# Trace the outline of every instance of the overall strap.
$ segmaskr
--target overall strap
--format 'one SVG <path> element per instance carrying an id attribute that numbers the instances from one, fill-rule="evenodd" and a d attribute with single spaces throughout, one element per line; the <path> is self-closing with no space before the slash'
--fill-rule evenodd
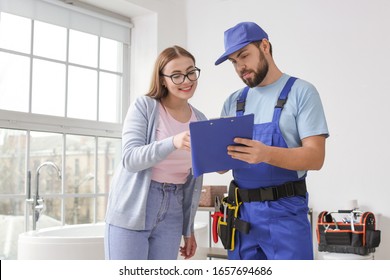
<path id="1" fill-rule="evenodd" d="M 287 100 L 288 95 L 291 90 L 291 88 L 297 79 L 296 77 L 290 77 L 286 83 L 279 96 L 278 100 L 274 110 L 273 121 L 278 123 L 280 118 L 281 112 Z"/>
<path id="2" fill-rule="evenodd" d="M 247 94 L 249 90 L 249 87 L 245 87 L 241 93 L 238 99 L 237 98 L 236 109 L 236 116 L 241 116 L 243 115 L 245 110 L 245 106 Z"/>

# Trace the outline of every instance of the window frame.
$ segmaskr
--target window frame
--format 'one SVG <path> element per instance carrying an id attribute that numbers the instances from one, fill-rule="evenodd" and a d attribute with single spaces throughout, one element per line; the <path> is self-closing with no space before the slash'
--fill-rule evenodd
<path id="1" fill-rule="evenodd" d="M 98 151 L 97 142 L 99 137 L 121 139 L 123 121 L 130 102 L 130 44 L 122 42 L 123 46 L 123 63 L 121 75 L 122 79 L 122 88 L 121 95 L 116 106 L 119 114 L 119 122 L 115 123 L 92 120 L 79 119 L 67 117 L 67 104 L 65 103 L 65 117 L 47 115 L 32 113 L 32 61 L 35 59 L 41 59 L 54 62 L 65 63 L 66 67 L 73 66 L 88 68 L 89 67 L 79 65 L 74 63 L 70 63 L 67 57 L 65 62 L 40 56 L 34 55 L 32 50 L 34 39 L 34 23 L 35 19 L 30 18 L 31 22 L 31 47 L 29 53 L 24 53 L 12 50 L 0 48 L 1 52 L 28 57 L 30 61 L 30 71 L 28 101 L 28 112 L 14 111 L 0 109 L 0 128 L 25 131 L 27 135 L 26 160 L 26 174 L 28 170 L 32 171 L 29 165 L 30 159 L 30 152 L 29 148 L 30 134 L 33 131 L 55 133 L 61 134 L 63 138 L 63 144 L 62 155 L 65 156 L 66 146 L 66 135 L 71 135 L 90 136 L 95 138 L 96 142 L 95 155 L 95 166 L 97 166 L 98 158 Z M 95 192 L 84 194 L 71 194 L 62 192 L 61 194 L 46 194 L 47 198 L 58 198 L 62 200 L 61 218 L 61 222 L 65 224 L 65 208 L 64 203 L 67 198 L 78 197 L 95 198 L 95 211 L 98 198 L 103 197 L 107 197 L 109 193 L 101 193 L 97 192 L 97 187 L 95 182 Z M 13 197 L 19 199 L 25 197 L 26 194 L 0 194 L 0 198 L 8 198 Z M 119 74 L 117 72 L 101 69 L 99 65 L 95 68 L 89 68 L 95 70 L 106 73 Z M 66 27 L 67 31 L 67 50 L 69 47 L 69 30 L 73 28 Z M 97 117 L 99 116 L 99 102 L 97 102 Z M 12 13 L 0 9 L 0 12 Z M 96 210 L 94 216 L 94 222 L 96 222 Z M 63 158 L 63 166 L 65 166 L 65 158 Z M 27 192 L 27 183 L 24 190 Z M 76 8 L 70 6 L 71 10 Z M 97 35 L 100 43 L 100 36 Z M 97 13 L 93 12 L 91 14 L 95 15 Z M 83 8 L 82 12 L 86 12 Z M 97 95 L 100 93 L 98 89 Z"/>

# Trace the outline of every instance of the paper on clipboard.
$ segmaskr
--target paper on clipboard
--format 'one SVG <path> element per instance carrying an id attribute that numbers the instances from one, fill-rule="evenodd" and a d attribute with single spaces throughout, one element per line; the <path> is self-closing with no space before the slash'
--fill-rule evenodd
<path id="1" fill-rule="evenodd" d="M 248 165 L 248 163 L 232 158 L 227 154 L 227 146 L 232 145 L 236 145 L 233 140 L 237 137 L 252 139 L 253 134 L 254 116 L 253 114 L 243 115 L 244 116 L 222 118 L 204 121 L 194 122 L 190 123 L 191 148 L 193 176 L 197 177 L 205 173 L 228 170 L 235 168 L 244 167 Z"/>

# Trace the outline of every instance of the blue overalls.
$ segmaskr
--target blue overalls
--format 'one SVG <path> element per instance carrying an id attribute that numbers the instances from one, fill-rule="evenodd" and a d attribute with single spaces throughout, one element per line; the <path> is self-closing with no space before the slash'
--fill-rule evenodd
<path id="1" fill-rule="evenodd" d="M 300 196 L 287 197 L 272 201 L 265 201 L 245 202 L 240 206 L 239 215 L 241 219 L 250 223 L 250 230 L 247 235 L 236 231 L 235 250 L 227 252 L 230 259 L 313 259 L 313 254 L 311 228 L 308 218 L 308 194 L 306 197 Z M 297 177 L 297 172 L 269 165 L 265 163 L 260 163 L 247 168 L 233 169 L 233 178 L 240 189 L 255 189 L 272 186 L 305 179 Z M 288 147 L 280 130 L 279 123 L 281 112 L 296 78 L 290 77 L 280 94 L 278 101 L 275 107 L 272 122 L 254 125 L 253 139 L 260 141 L 269 146 Z M 237 116 L 243 115 L 246 97 L 249 88 L 245 88 L 237 102 Z"/>

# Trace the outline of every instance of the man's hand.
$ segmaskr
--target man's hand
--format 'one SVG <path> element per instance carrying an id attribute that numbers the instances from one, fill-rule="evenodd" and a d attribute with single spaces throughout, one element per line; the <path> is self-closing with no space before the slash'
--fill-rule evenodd
<path id="1" fill-rule="evenodd" d="M 232 158 L 247 162 L 253 164 L 261 163 L 265 161 L 265 157 L 266 151 L 267 146 L 262 143 L 258 141 L 242 138 L 234 138 L 234 142 L 242 145 L 234 145 L 228 146 L 228 153 Z"/>

